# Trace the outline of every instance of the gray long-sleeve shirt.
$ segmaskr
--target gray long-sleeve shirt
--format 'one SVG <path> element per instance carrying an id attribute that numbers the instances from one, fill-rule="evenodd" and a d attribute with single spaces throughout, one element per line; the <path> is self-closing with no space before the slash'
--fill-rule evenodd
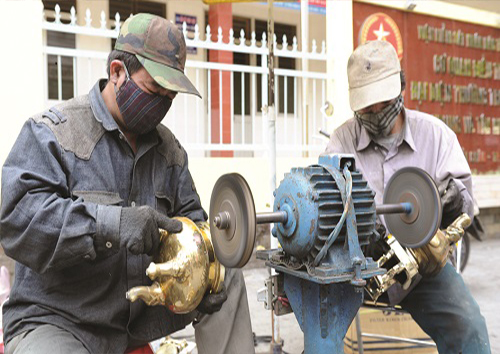
<path id="1" fill-rule="evenodd" d="M 6 341 L 40 323 L 50 323 L 67 329 L 83 342 L 91 353 L 122 353 L 130 342 L 146 342 L 165 335 L 185 326 L 189 321 L 188 316 L 175 316 L 162 306 L 148 307 L 141 302 L 129 303 L 125 298 L 126 291 L 135 286 L 152 284 L 144 273 L 151 260 L 147 255 L 135 256 L 119 246 L 119 228 L 121 207 L 148 205 L 169 216 L 185 216 L 195 221 L 206 220 L 207 216 L 203 210 L 188 169 L 187 154 L 169 130 L 162 125 L 137 140 L 138 151 L 135 155 L 107 109 L 100 92 L 106 81 L 99 81 L 88 95 L 75 98 L 29 119 L 25 124 L 3 167 L 2 176 L 2 199 L 0 221 L 0 238 L 6 254 L 17 261 L 15 279 L 9 300 L 4 306 L 3 326 Z"/>
<path id="2" fill-rule="evenodd" d="M 472 182 L 470 169 L 454 132 L 438 119 L 426 113 L 405 109 L 402 132 L 388 151 L 373 140 L 363 126 L 354 118 L 350 119 L 334 131 L 327 146 L 326 151 L 330 153 L 349 153 L 354 154 L 357 168 L 362 172 L 370 187 L 374 190 L 376 204 L 382 204 L 384 189 L 387 183 L 394 172 L 404 167 L 411 166 L 422 168 L 433 178 L 437 185 L 447 184 L 449 180 L 453 178 L 457 184 L 462 194 L 464 202 L 463 210 L 473 218 Z M 391 303 L 396 303 L 403 299 L 407 292 L 392 288 L 388 291 Z"/>

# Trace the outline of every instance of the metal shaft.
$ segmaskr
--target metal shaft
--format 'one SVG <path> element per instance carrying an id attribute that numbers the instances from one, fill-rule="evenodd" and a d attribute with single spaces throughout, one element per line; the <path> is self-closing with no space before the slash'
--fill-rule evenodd
<path id="1" fill-rule="evenodd" d="M 390 204 L 384 204 L 376 206 L 376 213 L 379 214 L 408 214 L 412 212 L 413 208 L 412 203 L 408 203 L 404 202 L 406 203 Z"/>
<path id="2" fill-rule="evenodd" d="M 286 211 L 280 211 L 276 212 L 261 213 L 256 214 L 256 224 L 279 223 L 286 223 L 288 219 L 288 215 Z M 230 215 L 227 211 L 223 211 L 216 215 L 213 221 L 215 225 L 218 229 L 228 229 L 231 224 L 231 219 Z"/>
<path id="3" fill-rule="evenodd" d="M 256 223 L 258 224 L 275 223 L 286 223 L 288 219 L 288 216 L 286 211 L 277 211 L 279 212 L 274 212 L 262 213 L 256 214 Z"/>
<path id="4" fill-rule="evenodd" d="M 380 215 L 381 214 L 408 214 L 412 212 L 413 208 L 412 203 L 406 203 L 390 204 L 384 204 L 376 206 L 376 213 Z M 256 224 L 279 223 L 286 223 L 288 219 L 288 215 L 286 211 L 280 211 L 274 212 L 260 213 L 256 214 Z M 220 229 L 228 229 L 231 222 L 230 217 L 228 212 L 222 212 L 215 216 L 214 221 L 215 226 Z"/>
<path id="5" fill-rule="evenodd" d="M 214 223 L 217 228 L 222 230 L 223 229 L 228 229 L 230 225 L 230 215 L 227 211 L 223 211 L 214 217 Z"/>

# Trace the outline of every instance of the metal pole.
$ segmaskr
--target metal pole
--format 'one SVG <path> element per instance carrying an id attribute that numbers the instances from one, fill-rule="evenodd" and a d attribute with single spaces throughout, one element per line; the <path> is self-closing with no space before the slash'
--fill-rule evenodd
<path id="1" fill-rule="evenodd" d="M 308 4 L 309 6 L 309 0 L 301 0 L 301 48 L 301 52 L 302 56 L 301 60 L 302 72 L 308 72 L 308 60 L 304 57 L 308 51 L 309 33 L 308 19 L 309 11 Z M 308 101 L 308 80 L 306 77 L 302 77 L 302 119 L 303 137 L 302 141 L 303 145 L 307 146 L 309 142 L 308 136 L 309 132 Z M 303 153 L 303 157 L 308 157 L 308 150 Z"/>
<path id="2" fill-rule="evenodd" d="M 269 77 L 268 84 L 268 122 L 269 144 L 270 181 L 271 193 L 276 189 L 276 126 L 274 81 L 274 26 L 274 18 L 273 14 L 274 2 L 273 0 L 268 0 L 268 47 L 269 51 L 268 60 Z M 273 332 L 270 347 L 271 353 L 276 354 L 282 354 L 282 349 L 279 326 L 279 318 L 275 315 L 274 311 L 271 311 Z M 271 236 L 271 248 L 278 248 L 278 240 Z M 270 275 L 275 275 L 275 272 L 273 268 Z"/>
<path id="3" fill-rule="evenodd" d="M 356 330 L 357 334 L 358 352 L 360 354 L 364 354 L 364 350 L 361 325 L 359 310 L 358 311 L 355 318 Z"/>

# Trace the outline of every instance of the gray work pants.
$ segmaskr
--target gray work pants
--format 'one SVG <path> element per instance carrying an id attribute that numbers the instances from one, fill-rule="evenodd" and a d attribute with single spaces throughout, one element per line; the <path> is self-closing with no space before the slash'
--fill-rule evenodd
<path id="1" fill-rule="evenodd" d="M 228 297 L 221 310 L 211 315 L 201 315 L 194 324 L 195 336 L 199 354 L 254 354 L 255 352 L 248 304 L 245 285 L 242 271 L 238 269 L 228 269 L 226 273 L 225 283 Z M 27 354 L 31 353 L 38 354 L 91 354 L 80 341 L 69 332 L 65 330 L 49 324 L 42 324 L 36 329 L 20 334 L 8 342 L 5 349 L 5 354 Z"/>

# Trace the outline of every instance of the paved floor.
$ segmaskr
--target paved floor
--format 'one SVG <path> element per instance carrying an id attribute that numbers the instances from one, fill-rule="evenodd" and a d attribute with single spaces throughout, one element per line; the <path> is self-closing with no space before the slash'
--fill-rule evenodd
<path id="1" fill-rule="evenodd" d="M 483 242 L 472 240 L 470 260 L 463 274 L 465 281 L 481 308 L 481 312 L 486 319 L 489 331 L 492 353 L 500 353 L 500 274 L 499 270 L 500 257 L 497 253 L 500 249 L 500 237 Z M 262 303 L 257 302 L 256 291 L 264 286 L 264 281 L 269 276 L 266 268 L 254 268 L 252 269 L 244 269 L 244 273 L 246 282 L 253 329 L 258 338 L 265 338 L 271 335 L 271 313 L 265 310 Z M 283 351 L 292 354 L 301 354 L 303 349 L 303 335 L 297 323 L 293 314 L 279 317 L 280 334 L 284 341 Z M 256 349 L 257 353 L 269 353 L 269 343 L 260 343 Z M 179 332 L 175 336 L 191 336 L 193 332 L 192 326 L 183 331 Z"/>

